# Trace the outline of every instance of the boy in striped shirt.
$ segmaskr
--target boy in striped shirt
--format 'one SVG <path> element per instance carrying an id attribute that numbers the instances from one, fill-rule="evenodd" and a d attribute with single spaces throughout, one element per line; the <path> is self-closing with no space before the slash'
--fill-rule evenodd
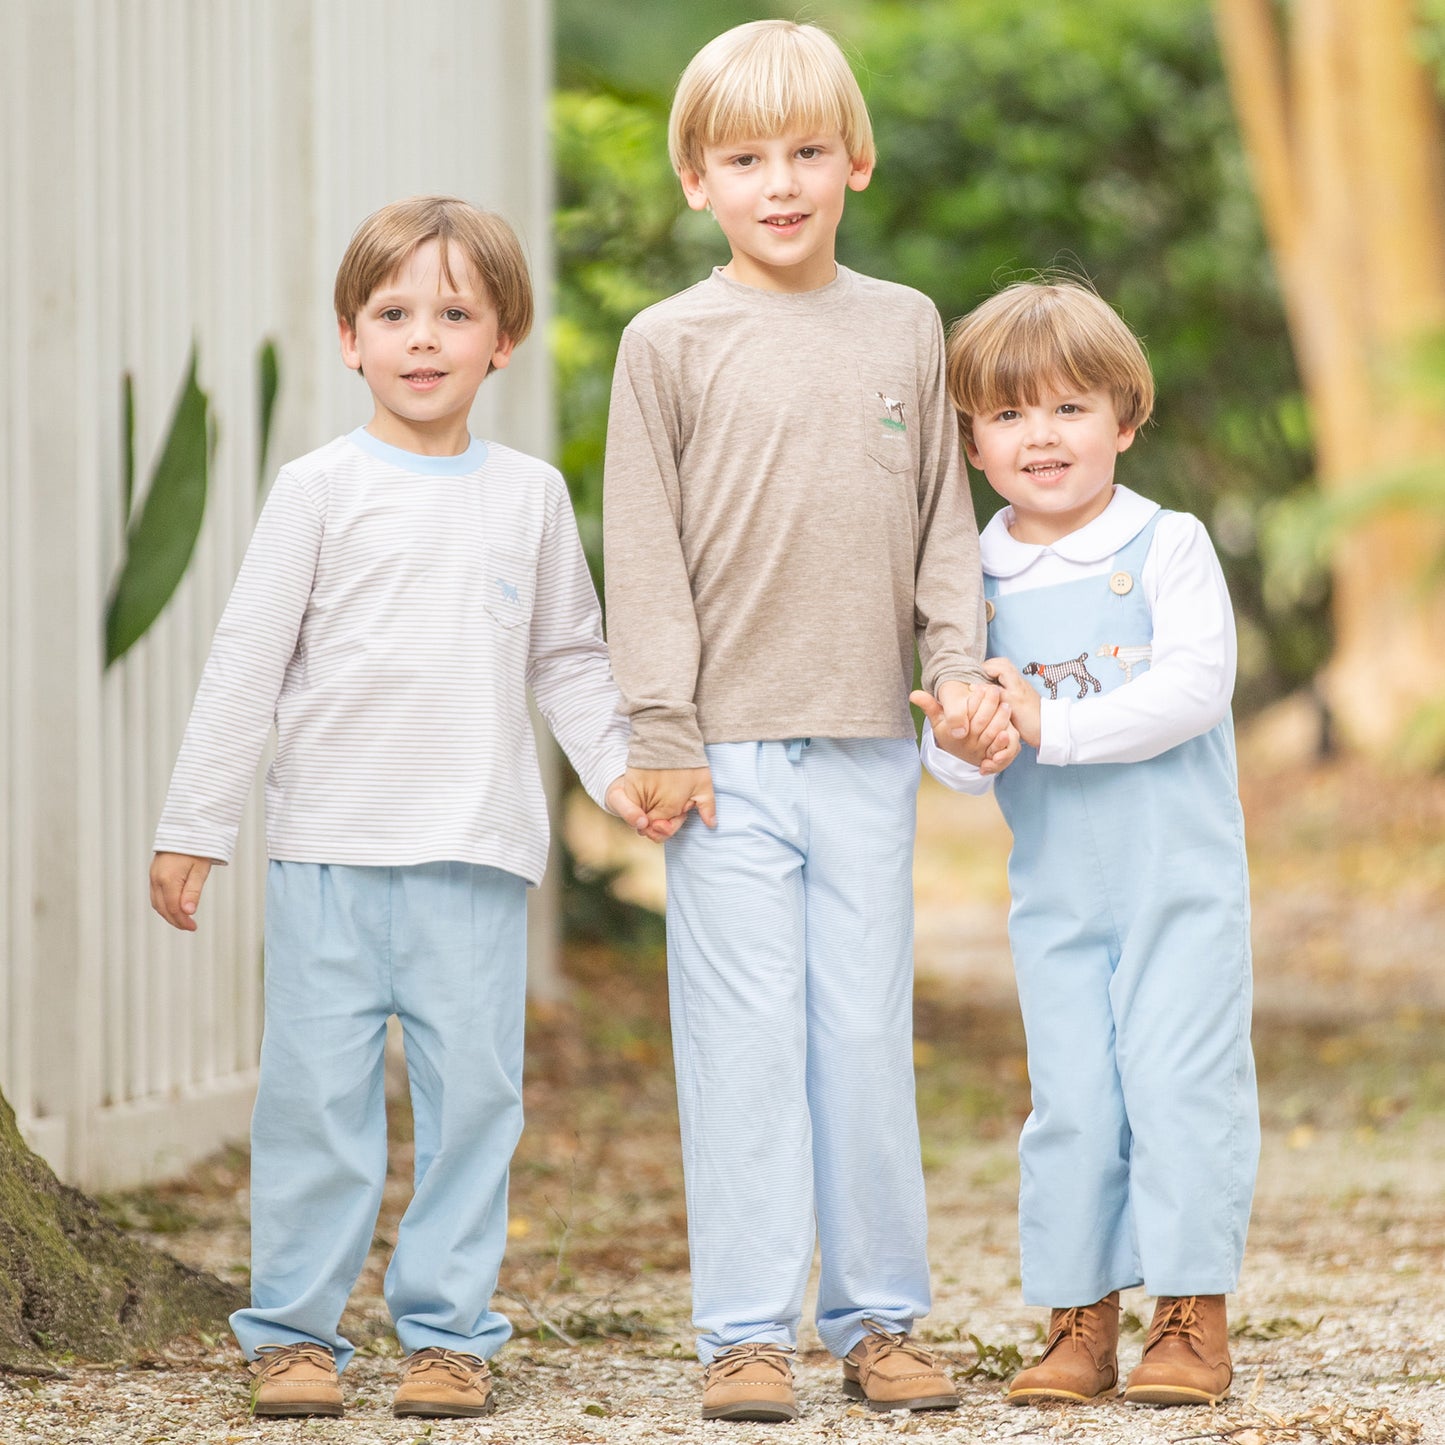
<path id="1" fill-rule="evenodd" d="M 354 1352 L 338 1323 L 371 1241 L 387 1165 L 382 1053 L 388 1016 L 402 1021 L 415 1117 L 415 1194 L 402 1219 L 384 1290 L 408 1362 L 393 1403 L 396 1416 L 481 1416 L 494 1405 L 486 1362 L 511 1332 L 491 1304 L 505 1241 L 507 1168 L 521 1130 L 526 888 L 541 880 L 547 849 L 547 816 L 526 701 L 528 688 L 592 797 L 644 830 L 651 820 L 623 794 L 628 730 L 610 672 L 598 609 L 563 478 L 544 462 L 468 434 L 469 409 L 485 376 L 505 366 L 532 324 L 532 291 L 519 241 L 501 218 L 447 197 L 419 197 L 382 208 L 359 227 L 339 268 L 335 296 L 343 361 L 363 375 L 375 402 L 370 423 L 283 467 L 271 491 L 211 648 L 155 839 L 152 904 L 172 926 L 190 931 L 210 867 L 231 858 L 244 801 L 273 722 L 279 743 L 266 779 L 267 881 L 264 1038 L 252 1134 L 252 1304 L 231 1319 L 252 1371 L 255 1415 L 341 1415 L 339 1373 Z"/>

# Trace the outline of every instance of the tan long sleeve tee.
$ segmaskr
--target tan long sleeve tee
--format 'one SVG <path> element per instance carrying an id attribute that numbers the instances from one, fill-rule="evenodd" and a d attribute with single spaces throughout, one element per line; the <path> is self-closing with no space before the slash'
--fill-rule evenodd
<path id="1" fill-rule="evenodd" d="M 904 737 L 913 734 L 908 705 L 916 641 L 928 690 L 947 680 L 980 681 L 985 638 L 977 530 L 945 386 L 942 326 L 930 299 L 908 288 L 840 268 L 833 283 L 806 293 L 776 293 L 742 285 L 716 271 L 702 283 L 639 314 L 623 334 L 614 377 L 605 466 L 604 535 L 608 636 L 614 672 L 632 725 L 631 765 L 652 769 L 703 766 L 703 744 L 798 737 Z"/>

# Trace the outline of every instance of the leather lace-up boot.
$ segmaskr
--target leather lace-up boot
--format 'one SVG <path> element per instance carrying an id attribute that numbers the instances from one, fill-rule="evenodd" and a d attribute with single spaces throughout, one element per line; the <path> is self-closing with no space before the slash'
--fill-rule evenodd
<path id="1" fill-rule="evenodd" d="M 1224 1295 L 1159 1297 L 1140 1363 L 1129 1375 L 1123 1398 L 1130 1403 L 1168 1406 L 1217 1403 L 1228 1395 L 1232 1379 L 1225 1300 Z"/>
<path id="2" fill-rule="evenodd" d="M 1119 1328 L 1119 1296 L 1116 1290 L 1093 1305 L 1052 1310 L 1048 1337 L 1038 1363 L 1016 1374 L 1005 1395 L 1009 1403 L 1024 1404 L 1050 1400 L 1070 1402 L 1088 1401 L 1114 1388 L 1118 1380 L 1117 1351 Z"/>
<path id="3" fill-rule="evenodd" d="M 704 1369 L 703 1419 L 741 1420 L 772 1422 L 794 1420 L 798 1414 L 791 1362 L 793 1348 L 770 1342 L 756 1342 L 736 1345 L 715 1355 Z"/>
<path id="4" fill-rule="evenodd" d="M 342 1416 L 343 1411 L 342 1395 L 334 1354 L 324 1346 L 310 1341 L 288 1345 L 262 1344 L 249 1368 L 252 1375 L 250 1406 L 252 1415 L 259 1417 Z"/>

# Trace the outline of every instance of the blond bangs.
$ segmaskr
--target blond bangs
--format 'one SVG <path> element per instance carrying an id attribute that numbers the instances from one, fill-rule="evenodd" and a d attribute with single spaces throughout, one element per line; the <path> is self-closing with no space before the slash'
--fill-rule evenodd
<path id="1" fill-rule="evenodd" d="M 851 160 L 871 164 L 875 158 L 871 122 L 858 84 L 835 40 L 817 28 L 784 21 L 759 21 L 734 28 L 703 47 L 684 72 L 675 96 L 669 123 L 669 151 L 674 170 L 703 173 L 706 148 L 783 135 L 841 135 Z"/>
<path id="2" fill-rule="evenodd" d="M 1119 316 L 1096 293 L 1074 282 L 1027 282 L 1008 287 L 953 325 L 947 348 L 947 386 L 965 441 L 972 443 L 972 419 L 1012 405 L 1037 405 L 1047 392 L 1108 391 L 1121 426 L 1136 428 L 1144 425 L 1153 410 L 1153 379 L 1141 343 Z"/>

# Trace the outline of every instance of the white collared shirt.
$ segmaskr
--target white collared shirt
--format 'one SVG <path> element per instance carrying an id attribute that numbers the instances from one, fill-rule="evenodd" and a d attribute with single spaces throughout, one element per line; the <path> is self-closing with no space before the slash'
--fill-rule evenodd
<path id="1" fill-rule="evenodd" d="M 1188 513 L 1169 513 L 1160 518 L 1139 581 L 1153 621 L 1152 656 L 1149 668 L 1107 694 L 1080 702 L 1074 698 L 1041 699 L 1040 765 L 1141 762 L 1211 729 L 1228 714 L 1235 679 L 1237 648 L 1233 615 L 1222 570 L 1202 522 Z M 1083 527 L 1049 545 L 1024 543 L 1010 535 L 1011 507 L 998 512 L 979 536 L 983 571 L 997 580 L 998 596 L 1112 573 L 1115 554 L 1137 535 L 1159 509 L 1157 504 L 1118 484 L 1108 508 Z M 937 748 L 930 728 L 923 729 L 922 762 L 937 779 L 954 790 L 982 794 L 992 785 L 977 769 Z"/>

